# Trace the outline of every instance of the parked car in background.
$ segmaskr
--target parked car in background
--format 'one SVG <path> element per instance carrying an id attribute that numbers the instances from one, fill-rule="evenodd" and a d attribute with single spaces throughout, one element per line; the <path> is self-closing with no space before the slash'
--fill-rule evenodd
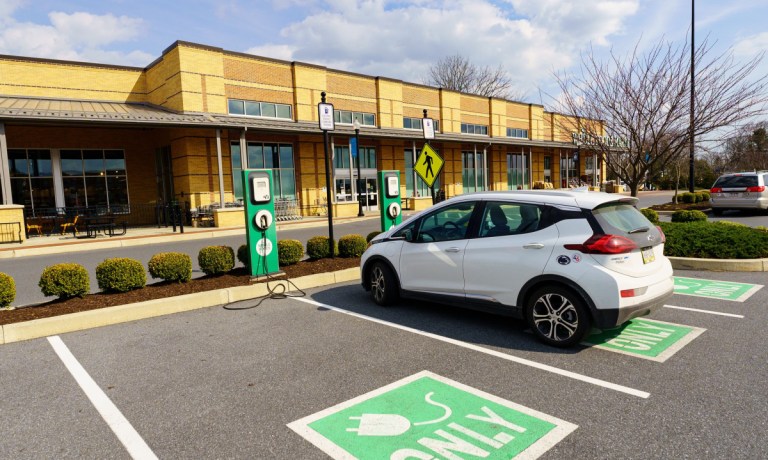
<path id="1" fill-rule="evenodd" d="M 715 182 L 710 190 L 710 202 L 713 214 L 719 216 L 726 210 L 768 210 L 768 189 L 765 185 L 768 181 L 768 172 L 759 171 L 757 172 L 747 172 L 731 173 L 720 176 Z"/>
<path id="2" fill-rule="evenodd" d="M 672 266 L 663 253 L 665 235 L 636 209 L 637 198 L 587 191 L 524 190 L 516 191 L 475 193 L 451 198 L 409 219 L 398 226 L 375 237 L 361 259 L 362 285 L 379 305 L 390 305 L 402 297 L 427 300 L 499 313 L 526 320 L 536 336 L 547 344 L 564 347 L 579 343 L 593 326 L 599 329 L 614 328 L 635 317 L 646 315 L 661 307 L 673 291 Z"/>

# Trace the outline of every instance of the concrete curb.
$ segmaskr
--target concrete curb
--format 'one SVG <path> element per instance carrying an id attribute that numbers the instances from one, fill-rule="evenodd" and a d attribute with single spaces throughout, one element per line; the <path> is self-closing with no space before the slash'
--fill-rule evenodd
<path id="1" fill-rule="evenodd" d="M 768 271 L 768 259 L 708 259 L 696 258 L 674 257 L 668 257 L 670 260 L 674 269 L 685 270 L 721 271 L 748 272 L 763 272 Z"/>
<path id="2" fill-rule="evenodd" d="M 257 298 L 268 295 L 266 282 L 247 286 L 243 286 L 165 298 L 52 317 L 5 325 L 0 326 L 0 345 L 65 333 L 144 319 Z M 303 276 L 290 281 L 301 289 L 307 289 L 332 284 L 360 280 L 360 269 L 355 267 L 334 272 Z M 278 280 L 270 283 L 273 287 L 282 282 Z M 291 288 L 283 281 L 287 292 Z"/>

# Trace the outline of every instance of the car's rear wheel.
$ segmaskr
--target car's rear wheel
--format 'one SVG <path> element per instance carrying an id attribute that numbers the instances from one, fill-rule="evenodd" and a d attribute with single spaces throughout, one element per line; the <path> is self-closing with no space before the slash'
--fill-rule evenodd
<path id="1" fill-rule="evenodd" d="M 373 264 L 370 271 L 370 290 L 372 298 L 377 305 L 385 306 L 390 305 L 397 301 L 399 294 L 399 289 L 395 275 L 389 267 L 383 262 L 378 261 Z"/>
<path id="2" fill-rule="evenodd" d="M 720 216 L 723 214 L 723 210 L 721 209 L 716 208 L 712 208 L 712 212 L 714 216 Z"/>
<path id="3" fill-rule="evenodd" d="M 591 327 L 591 318 L 582 298 L 569 289 L 557 286 L 538 288 L 529 299 L 526 309 L 526 319 L 533 332 L 539 340 L 547 344 L 558 347 L 568 347 L 580 342 Z"/>

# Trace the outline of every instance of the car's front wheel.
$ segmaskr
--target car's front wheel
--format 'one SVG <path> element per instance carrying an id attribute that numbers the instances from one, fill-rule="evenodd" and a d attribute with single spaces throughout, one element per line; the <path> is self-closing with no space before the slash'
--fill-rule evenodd
<path id="1" fill-rule="evenodd" d="M 370 288 L 371 296 L 375 303 L 382 306 L 390 305 L 397 301 L 399 294 L 399 289 L 396 278 L 391 269 L 384 263 L 379 261 L 374 263 L 369 272 Z"/>
<path id="2" fill-rule="evenodd" d="M 591 318 L 582 298 L 569 289 L 557 286 L 538 288 L 529 299 L 526 309 L 526 319 L 529 326 L 538 339 L 547 344 L 558 347 L 568 347 L 580 342 L 591 327 Z"/>

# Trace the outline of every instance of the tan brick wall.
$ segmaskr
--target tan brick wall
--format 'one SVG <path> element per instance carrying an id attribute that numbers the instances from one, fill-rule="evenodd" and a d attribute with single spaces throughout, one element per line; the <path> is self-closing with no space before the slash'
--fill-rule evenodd
<path id="1" fill-rule="evenodd" d="M 324 67 L 320 67 L 299 63 L 295 63 L 292 67 L 293 73 L 295 93 L 296 120 L 307 121 L 318 122 L 317 104 L 321 102 L 321 93 L 325 91 L 327 86 L 326 70 Z"/>
<path id="2" fill-rule="evenodd" d="M 445 133 L 461 133 L 461 94 L 457 92 L 443 89 L 440 92 L 440 126 L 441 131 Z"/>
<path id="3" fill-rule="evenodd" d="M 377 121 L 380 127 L 385 128 L 401 128 L 404 108 L 404 87 L 402 82 L 380 78 L 376 78 L 377 92 Z"/>
<path id="4" fill-rule="evenodd" d="M 0 57 L 0 94 L 33 97 L 59 98 L 124 102 L 142 102 L 146 100 L 147 92 L 145 77 L 141 69 L 132 69 L 73 63 L 33 60 L 26 60 L 22 58 Z"/>
<path id="5" fill-rule="evenodd" d="M 204 112 L 206 108 L 213 113 L 227 113 L 227 105 L 225 89 L 223 53 L 209 48 L 180 44 L 176 49 L 179 55 L 179 69 L 181 74 L 182 96 L 182 110 L 188 112 Z M 203 89 L 203 79 L 206 83 Z"/>

